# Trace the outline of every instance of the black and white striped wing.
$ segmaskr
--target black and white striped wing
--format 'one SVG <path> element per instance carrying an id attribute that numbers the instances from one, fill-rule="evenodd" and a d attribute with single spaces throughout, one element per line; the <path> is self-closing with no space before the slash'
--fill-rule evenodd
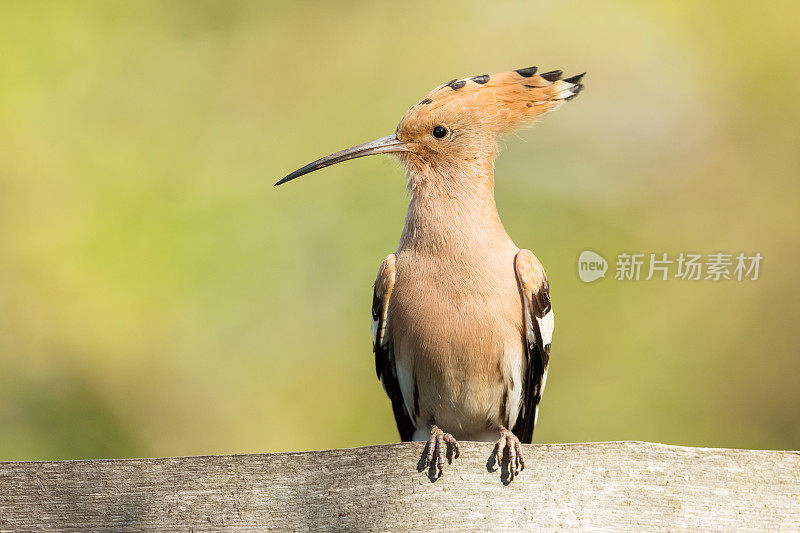
<path id="1" fill-rule="evenodd" d="M 395 281 L 395 268 L 396 254 L 390 254 L 381 265 L 374 287 L 372 310 L 373 347 L 377 377 L 381 380 L 384 389 L 391 401 L 396 422 L 402 441 L 411 441 L 416 428 L 412 417 L 408 414 L 402 394 L 397 374 L 392 345 L 387 320 L 389 302 Z"/>
<path id="2" fill-rule="evenodd" d="M 522 406 L 514 427 L 510 428 L 523 443 L 531 443 L 538 414 L 539 406 L 546 383 L 554 324 L 554 317 L 550 300 L 549 284 L 541 264 L 531 251 L 523 249 L 518 252 L 515 259 L 515 270 L 522 300 L 525 331 L 525 349 L 527 364 L 523 381 Z"/>

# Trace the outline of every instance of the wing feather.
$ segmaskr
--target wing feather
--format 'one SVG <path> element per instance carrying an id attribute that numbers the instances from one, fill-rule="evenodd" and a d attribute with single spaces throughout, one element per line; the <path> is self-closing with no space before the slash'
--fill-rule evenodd
<path id="1" fill-rule="evenodd" d="M 538 413 L 538 409 L 546 382 L 554 324 L 554 318 L 550 298 L 549 284 L 541 264 L 531 251 L 523 249 L 518 252 L 515 258 L 515 270 L 522 300 L 525 329 L 526 361 L 527 363 L 523 383 L 522 406 L 513 431 L 522 442 L 530 444 Z"/>
<path id="2" fill-rule="evenodd" d="M 395 281 L 395 268 L 396 254 L 390 254 L 381 265 L 374 287 L 372 310 L 373 347 L 377 377 L 381 380 L 384 389 L 391 401 L 396 422 L 402 441 L 411 441 L 415 430 L 415 424 L 408 412 L 402 394 L 397 374 L 390 332 L 387 326 L 387 321 L 389 302 Z"/>

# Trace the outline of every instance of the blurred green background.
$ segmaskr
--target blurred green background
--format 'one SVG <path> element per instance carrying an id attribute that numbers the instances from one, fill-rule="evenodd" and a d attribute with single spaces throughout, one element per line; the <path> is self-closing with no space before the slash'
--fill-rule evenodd
<path id="1" fill-rule="evenodd" d="M 0 460 L 123 457 L 319 449 L 397 441 L 389 402 L 375 377 L 369 329 L 371 286 L 381 260 L 396 247 L 407 203 L 401 167 L 387 156 L 345 163 L 275 190 L 274 181 L 320 155 L 391 133 L 407 108 L 445 80 L 530 66 L 588 73 L 582 96 L 527 130 L 503 140 L 495 181 L 499 210 L 516 244 L 533 249 L 547 268 L 558 318 L 549 383 L 535 440 L 541 442 L 636 439 L 688 445 L 800 449 L 800 352 L 797 340 L 800 291 L 795 268 L 800 262 L 800 124 L 798 2 L 467 2 L 4 2 L 0 3 Z M 575 259 L 587 247 L 613 260 L 619 252 L 761 252 L 765 258 L 757 282 L 617 281 L 579 282 Z"/>

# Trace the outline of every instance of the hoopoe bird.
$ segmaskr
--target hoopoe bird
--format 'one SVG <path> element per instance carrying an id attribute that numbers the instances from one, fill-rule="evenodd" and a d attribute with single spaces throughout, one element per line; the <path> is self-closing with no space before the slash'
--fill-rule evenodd
<path id="1" fill-rule="evenodd" d="M 373 346 L 377 374 L 390 400 L 402 441 L 427 440 L 427 465 L 441 476 L 449 444 L 455 459 L 459 454 L 459 440 L 497 441 L 497 465 L 507 456 L 509 480 L 526 467 L 521 443 L 530 443 L 547 377 L 554 323 L 548 281 L 541 263 L 530 250 L 518 248 L 507 234 L 498 214 L 494 194 L 494 163 L 498 150 L 496 136 L 515 130 L 576 96 L 583 89 L 582 74 L 564 79 L 560 70 L 537 74 L 536 66 L 502 73 L 453 80 L 435 88 L 405 114 L 394 134 L 323 157 L 285 176 L 276 186 L 327 166 L 366 155 L 393 153 L 405 167 L 411 199 L 397 249 L 384 259 L 375 282 L 372 309 Z"/>

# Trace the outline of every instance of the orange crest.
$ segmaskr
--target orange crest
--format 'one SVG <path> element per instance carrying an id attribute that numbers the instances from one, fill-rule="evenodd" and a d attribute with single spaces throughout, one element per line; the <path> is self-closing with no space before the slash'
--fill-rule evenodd
<path id="1" fill-rule="evenodd" d="M 430 128 L 434 123 L 452 121 L 466 123 L 487 133 L 507 133 L 525 125 L 543 113 L 553 110 L 574 97 L 582 90 L 581 79 L 585 73 L 561 80 L 562 70 L 538 74 L 536 66 L 502 73 L 453 80 L 434 89 L 406 113 L 397 130 L 408 128 L 412 130 Z"/>

